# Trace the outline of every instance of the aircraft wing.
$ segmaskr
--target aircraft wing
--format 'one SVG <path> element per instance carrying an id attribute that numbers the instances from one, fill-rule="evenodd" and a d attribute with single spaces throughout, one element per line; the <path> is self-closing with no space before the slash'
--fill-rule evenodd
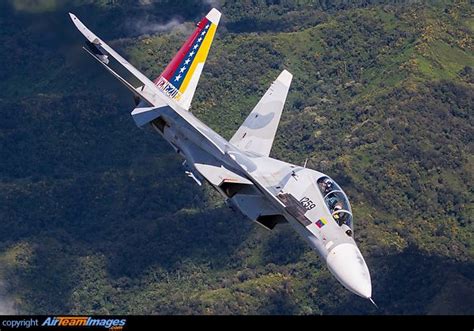
<path id="1" fill-rule="evenodd" d="M 288 71 L 284 70 L 273 83 L 231 139 L 230 142 L 241 150 L 264 156 L 269 156 L 273 143 L 292 78 L 292 74 Z"/>
<path id="2" fill-rule="evenodd" d="M 221 15 L 219 11 L 213 8 L 197 25 L 194 31 L 162 73 L 154 82 L 149 79 L 85 26 L 74 14 L 69 13 L 72 21 L 85 38 L 88 49 L 83 48 L 97 60 L 123 84 L 137 96 L 146 101 L 153 106 L 161 107 L 167 104 L 174 109 L 180 108 L 188 111 L 211 46 Z M 109 55 L 113 58 L 144 85 L 138 88 L 134 87 L 117 73 L 109 65 Z"/>
<path id="3" fill-rule="evenodd" d="M 158 102 L 140 92 L 108 66 L 109 61 L 108 58 L 109 55 L 115 59 L 135 77 L 149 90 L 154 92 L 154 94 L 158 95 L 159 91 L 155 84 L 121 56 L 102 40 L 91 31 L 73 14 L 69 13 L 71 19 L 77 28 L 87 40 L 87 45 L 89 49 L 84 49 L 97 60 L 122 83 L 136 95 L 155 106 L 162 105 L 162 102 Z"/>

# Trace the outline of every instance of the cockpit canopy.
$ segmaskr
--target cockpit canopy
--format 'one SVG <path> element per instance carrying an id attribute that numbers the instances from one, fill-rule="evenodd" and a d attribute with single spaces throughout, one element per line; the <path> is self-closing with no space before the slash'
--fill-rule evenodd
<path id="1" fill-rule="evenodd" d="M 317 185 L 320 190 L 322 195 L 327 206 L 334 219 L 341 227 L 344 223 L 352 229 L 352 210 L 347 197 L 338 184 L 333 180 L 327 176 L 323 176 L 317 180 Z"/>

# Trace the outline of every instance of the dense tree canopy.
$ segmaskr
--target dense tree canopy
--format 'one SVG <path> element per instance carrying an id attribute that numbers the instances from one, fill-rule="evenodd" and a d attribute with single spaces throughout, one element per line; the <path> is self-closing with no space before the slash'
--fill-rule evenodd
<path id="1" fill-rule="evenodd" d="M 25 313 L 252 314 L 474 314 L 473 222 L 473 151 L 474 67 L 472 7 L 466 1 L 438 1 L 429 5 L 411 1 L 408 7 L 401 1 L 217 1 L 45 0 L 41 1 L 13 0 L 0 3 L 0 203 L 0 299 L 0 309 Z M 229 139 L 273 80 L 285 68 L 295 75 L 271 156 L 301 165 L 307 157 L 309 166 L 329 174 L 343 186 L 352 203 L 355 220 L 355 235 L 371 271 L 378 309 L 342 288 L 315 254 L 287 225 L 278 226 L 272 231 L 265 230 L 225 208 L 220 197 L 207 186 L 201 188 L 184 175 L 180 159 L 158 135 L 136 128 L 129 115 L 134 103 L 128 92 L 81 52 L 81 39 L 66 13 L 71 11 L 151 78 L 158 75 L 182 43 L 196 21 L 217 3 L 224 15 L 193 103 L 192 112 L 223 136 Z"/>

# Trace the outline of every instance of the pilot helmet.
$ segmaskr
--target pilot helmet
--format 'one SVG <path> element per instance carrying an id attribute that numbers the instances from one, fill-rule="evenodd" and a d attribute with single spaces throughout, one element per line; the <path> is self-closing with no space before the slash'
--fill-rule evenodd
<path id="1" fill-rule="evenodd" d="M 327 178 L 322 182 L 328 187 L 330 187 L 332 185 L 332 181 L 328 178 Z"/>

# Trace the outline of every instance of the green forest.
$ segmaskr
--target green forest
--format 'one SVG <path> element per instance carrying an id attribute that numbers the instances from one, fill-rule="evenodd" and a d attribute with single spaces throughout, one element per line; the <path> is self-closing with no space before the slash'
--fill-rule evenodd
<path id="1" fill-rule="evenodd" d="M 309 315 L 358 314 L 474 314 L 474 41 L 474 11 L 470 1 L 328 0 L 307 1 L 291 0 L 177 0 L 5 0 L 0 5 L 0 313 L 45 314 L 286 314 Z M 70 11 L 151 79 L 159 75 L 200 19 L 214 6 L 222 12 L 222 18 L 190 111 L 225 138 L 230 138 L 281 70 L 286 69 L 294 75 L 271 156 L 300 165 L 308 158 L 308 167 L 327 173 L 343 187 L 351 202 L 354 216 L 355 238 L 371 272 L 374 299 L 380 309 L 343 288 L 312 249 L 286 224 L 269 231 L 231 211 L 209 185 L 200 187 L 185 175 L 182 160 L 160 136 L 136 127 L 130 114 L 135 104 L 131 94 L 82 50 L 83 39 L 66 14 Z"/>

